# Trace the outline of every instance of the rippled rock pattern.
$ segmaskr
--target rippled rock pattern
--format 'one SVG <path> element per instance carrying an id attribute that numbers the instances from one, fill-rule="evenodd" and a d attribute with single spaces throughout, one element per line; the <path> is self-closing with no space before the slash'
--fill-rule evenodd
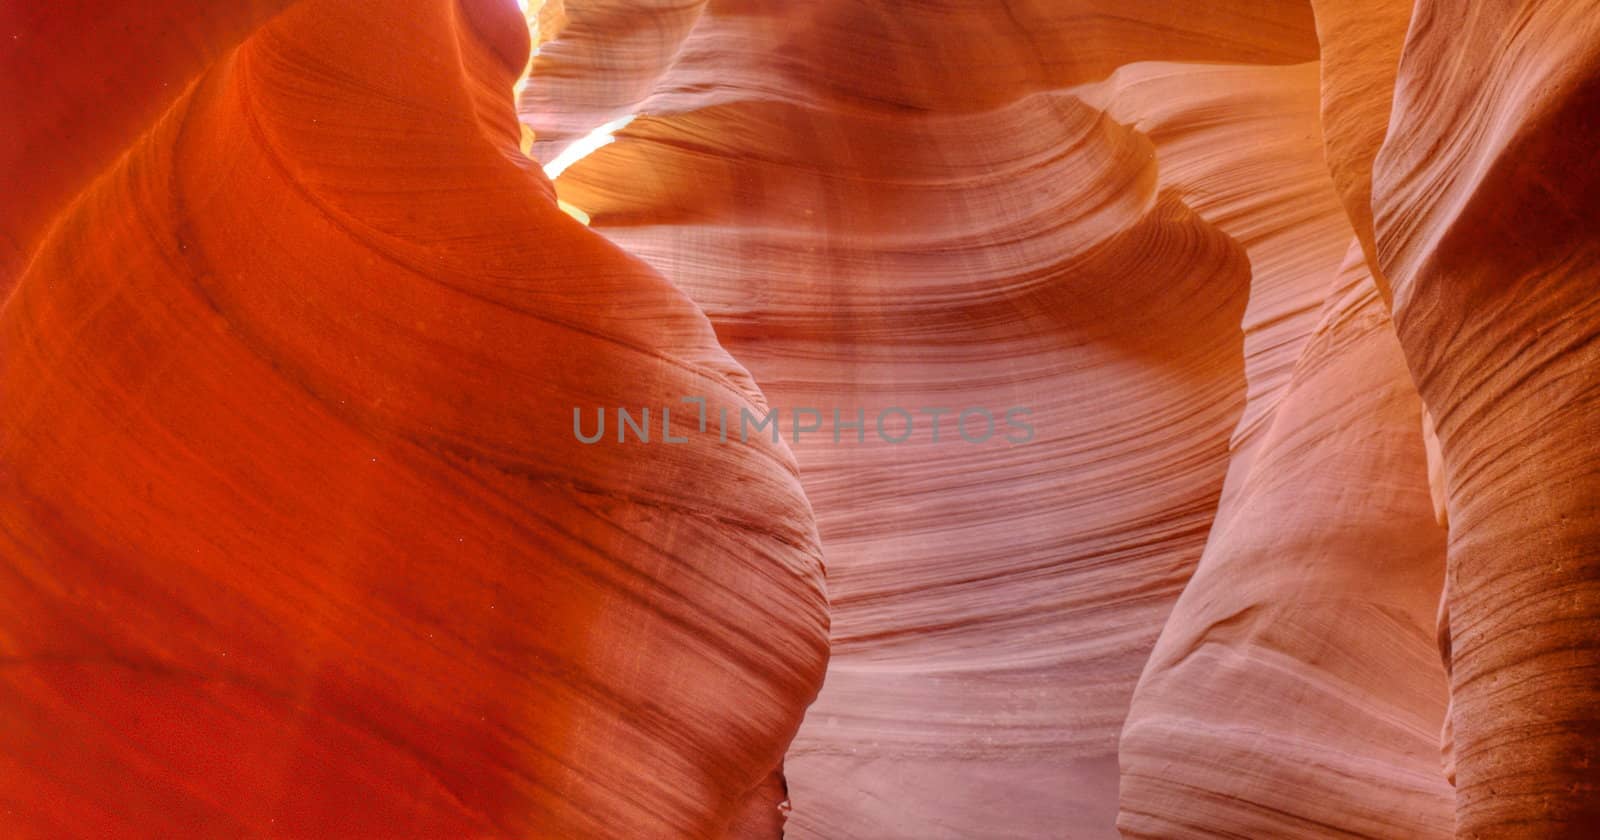
<path id="1" fill-rule="evenodd" d="M 54 221 L 0 315 L 0 386 L 5 402 L 0 478 L 0 645 L 0 834 L 9 837 L 455 837 L 716 836 L 744 811 L 747 794 L 765 788 L 823 675 L 827 623 L 818 537 L 789 452 L 771 443 L 586 448 L 571 437 L 571 407 L 706 395 L 716 407 L 761 404 L 751 379 L 718 345 L 703 315 L 669 282 L 559 211 L 543 174 L 520 154 L 510 91 L 529 49 L 522 17 L 496 3 L 296 3 L 220 56 Z"/>
<path id="2" fill-rule="evenodd" d="M 0 83 L 13 123 L 0 136 L 0 296 L 0 836 L 12 837 L 1373 838 L 1579 838 L 1600 834 L 1600 509 L 1599 181 L 1591 147 L 1600 121 L 1600 5 L 1592 0 L 1219 0 L 1202 4 L 1152 0 L 546 0 L 269 0 L 96 5 L 66 0 L 0 8 Z M 673 423 L 694 422 L 684 396 L 705 397 L 708 413 L 779 410 L 781 436 L 648 443 L 574 439 L 573 409 L 674 406 Z M 792 433 L 802 408 L 817 410 L 819 430 Z"/>
<path id="3" fill-rule="evenodd" d="M 1336 285 L 1353 233 L 1323 158 L 1314 23 L 1307 8 L 1235 7 L 1179 25 L 1153 6 L 1131 20 L 1088 5 L 1035 6 L 1026 21 L 977 5 L 892 15 L 845 3 L 701 12 L 663 68 L 621 42 L 584 38 L 588 6 L 568 1 L 564 33 L 540 52 L 522 102 L 524 120 L 561 138 L 624 114 L 640 113 L 613 142 L 565 171 L 557 189 L 601 231 L 661 269 L 704 307 L 722 339 L 779 403 L 841 405 L 1030 404 L 1043 428 L 1038 441 L 997 452 L 920 438 L 904 448 L 810 439 L 794 445 L 827 551 L 834 631 L 829 679 L 789 753 L 793 837 L 1105 837 L 1116 833 L 1117 741 L 1135 684 L 1181 584 L 1194 569 L 1218 506 L 1268 516 L 1245 482 L 1326 308 L 1350 295 Z M 1121 768 L 1131 779 L 1173 761 L 1160 747 L 1183 702 L 1211 703 L 1275 675 L 1276 664 L 1248 657 L 1210 694 L 1151 679 L 1140 695 L 1153 723 L 1124 741 Z M 1430 638 L 1406 614 L 1399 658 L 1427 666 L 1400 694 L 1423 703 L 1414 720 L 1358 698 L 1329 710 L 1398 726 L 1432 760 L 1444 688 Z M 1227 794 L 1268 800 L 1299 795 L 1301 780 L 1270 772 L 1305 755 L 1263 750 L 1234 757 L 1262 762 L 1265 781 Z M 1443 560 L 1437 533 L 1396 587 L 1413 586 L 1431 625 Z M 1402 441 L 1373 451 L 1377 471 L 1421 464 L 1420 423 L 1391 408 Z M 1194 813 L 1195 798 L 1131 785 L 1143 814 Z M 1282 721 L 1269 702 L 1235 711 L 1291 741 L 1311 724 Z M 891 49 L 881 65 L 838 60 L 845 43 Z M 967 66 L 930 66 L 922 51 L 962 57 L 982 48 Z M 1409 485 L 1431 530 L 1425 469 Z M 630 69 L 603 89 L 584 65 Z M 1309 608 L 1280 622 L 1338 620 Z M 1437 813 L 1443 782 L 1417 794 Z M 1231 15 L 1231 39 L 1204 32 Z M 1309 580 L 1284 597 L 1318 598 Z M 639 74 L 660 74 L 645 96 Z M 1325 731 L 1330 752 L 1348 745 Z"/>
<path id="4" fill-rule="evenodd" d="M 1600 174 L 1591 141 L 1600 125 L 1600 7 L 1593 3 L 1417 3 L 1398 69 L 1394 117 L 1374 167 L 1374 203 L 1381 266 L 1394 288 L 1394 321 L 1418 388 L 1436 424 L 1450 528 L 1448 596 L 1454 769 L 1459 836 L 1470 838 L 1585 837 L 1600 831 L 1600 653 L 1594 642 L 1600 623 L 1600 345 Z"/>

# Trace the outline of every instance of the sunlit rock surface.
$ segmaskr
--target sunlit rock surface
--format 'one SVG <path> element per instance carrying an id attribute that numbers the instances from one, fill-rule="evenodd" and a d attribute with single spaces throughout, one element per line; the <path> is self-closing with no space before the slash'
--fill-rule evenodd
<path id="1" fill-rule="evenodd" d="M 1122 836 L 1158 838 L 1180 836 L 1325 837 L 1334 832 L 1371 838 L 1451 837 L 1451 800 L 1436 749 L 1445 702 L 1444 678 L 1432 632 L 1443 573 L 1444 534 L 1432 515 L 1419 409 L 1392 330 L 1356 242 L 1342 270 L 1330 278 L 1323 310 L 1253 460 L 1231 478 L 1239 489 L 1220 510 L 1204 557 L 1173 612 L 1140 682 L 1122 738 Z"/>
<path id="2" fill-rule="evenodd" d="M 1600 624 L 1598 177 L 1591 163 L 1600 113 L 1600 7 L 1592 0 L 1161 1 L 567 0 L 272 0 L 95 5 L 69 0 L 0 8 L 0 174 L 0 784 L 0 837 L 1188 838 L 1579 838 L 1600 833 L 1596 629 Z M 682 431 L 695 421 L 689 396 L 734 416 L 735 433 L 663 440 L 663 406 Z M 652 443 L 619 441 L 621 407 L 651 409 Z M 739 412 L 772 410 L 782 436 L 739 440 Z M 605 408 L 607 433 L 586 445 L 572 423 Z"/>
<path id="3" fill-rule="evenodd" d="M 734 409 L 762 402 L 748 375 L 719 348 L 703 315 L 669 282 L 559 211 L 543 174 L 520 156 L 510 91 L 529 47 L 521 16 L 494 3 L 317 1 L 296 4 L 219 57 L 93 184 L 59 212 L 0 314 L 0 558 L 0 790 L 0 834 L 9 837 L 703 837 L 723 832 L 770 777 L 823 676 L 827 627 L 818 538 L 790 453 L 780 445 L 583 446 L 571 437 L 572 407 L 660 404 L 688 391 Z"/>
<path id="4" fill-rule="evenodd" d="M 586 37 L 578 22 L 621 11 L 568 0 L 567 27 L 536 59 L 521 110 L 556 160 L 563 141 L 621 116 L 640 115 L 558 178 L 560 196 L 590 216 L 594 227 L 661 269 L 706 309 L 722 340 L 778 404 L 841 407 L 1032 406 L 1040 435 L 1024 445 L 972 446 L 927 428 L 905 445 L 813 435 L 794 444 L 828 557 L 834 648 L 827 683 L 785 765 L 795 803 L 788 834 L 823 837 L 1104 837 L 1115 833 L 1118 731 L 1149 649 L 1201 548 L 1229 470 L 1242 485 L 1331 295 L 1353 232 L 1322 156 L 1320 79 L 1309 7 L 1252 17 L 1243 7 L 1192 21 L 1112 16 L 1088 5 L 1041 8 L 1026 26 L 994 7 L 878 14 L 848 3 L 663 14 L 663 26 L 628 29 L 653 47 Z M 1424 747 L 1432 759 L 1444 690 L 1436 657 L 1418 679 Z M 1415 594 L 1431 610 L 1437 603 L 1443 537 L 1436 537 Z M 1273 663 L 1247 659 L 1228 680 L 1237 688 L 1273 678 Z M 1254 792 L 1262 801 L 1295 796 L 1301 781 L 1279 775 Z M 838 53 L 869 40 L 887 52 L 873 62 L 843 62 Z M 1150 806 L 1192 812 L 1207 792 Z M 1264 705 L 1252 722 L 1297 734 Z M 1135 738 L 1122 766 L 1158 758 Z M 1232 39 L 1202 37 L 1231 12 Z M 1403 429 L 1421 456 L 1420 423 Z"/>

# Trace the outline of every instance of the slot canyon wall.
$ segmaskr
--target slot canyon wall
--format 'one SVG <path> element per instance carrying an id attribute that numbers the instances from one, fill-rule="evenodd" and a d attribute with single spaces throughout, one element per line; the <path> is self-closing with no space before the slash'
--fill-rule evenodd
<path id="1" fill-rule="evenodd" d="M 0 444 L 0 629 L 0 835 L 8 837 L 698 837 L 721 833 L 768 781 L 824 674 L 827 619 L 819 540 L 789 451 L 761 440 L 629 450 L 582 446 L 571 437 L 571 404 L 618 404 L 694 391 L 716 406 L 761 404 L 750 376 L 719 347 L 704 315 L 669 282 L 559 211 L 543 172 L 521 155 L 510 91 L 526 60 L 529 36 L 519 10 L 496 3 L 296 2 L 226 50 L 53 219 L 0 313 L 0 386 L 6 413 Z"/>
<path id="2" fill-rule="evenodd" d="M 1600 123 L 1600 5 L 1592 0 L 1211 0 L 937 0 L 546 0 L 164 2 L 103 8 L 73 1 L 0 9 L 0 84 L 13 108 L 0 156 L 11 190 L 0 228 L 0 835 L 23 837 L 291 837 L 1184 838 L 1188 837 L 1569 838 L 1600 832 L 1600 520 L 1599 179 L 1590 146 Z M 823 431 L 670 444 L 575 441 L 574 407 L 672 406 L 674 424 L 694 415 L 686 395 L 717 411 L 818 409 Z M 967 408 L 1027 408 L 1028 439 L 964 440 Z M 903 443 L 884 439 L 873 419 L 898 406 L 915 417 Z"/>

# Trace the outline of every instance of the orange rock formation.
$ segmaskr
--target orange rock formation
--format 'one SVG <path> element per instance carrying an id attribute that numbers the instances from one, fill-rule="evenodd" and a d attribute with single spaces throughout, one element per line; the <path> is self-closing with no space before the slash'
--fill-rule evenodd
<path id="1" fill-rule="evenodd" d="M 520 156 L 510 90 L 529 48 L 521 17 L 496 3 L 305 1 L 281 13 L 210 65 L 128 149 L 55 217 L 0 315 L 0 390 L 4 395 L 0 493 L 4 667 L 0 669 L 0 834 L 10 837 L 241 837 L 709 836 L 730 823 L 773 770 L 823 676 L 827 625 L 818 539 L 789 451 L 767 442 L 721 445 L 709 439 L 639 450 L 583 446 L 570 435 L 572 405 L 615 405 L 692 392 L 732 407 L 762 402 L 747 374 L 718 346 L 704 317 L 671 283 L 558 211 L 545 176 Z"/>
<path id="2" fill-rule="evenodd" d="M 523 12 L 508 0 L 153 2 L 106 9 L 74 1 L 0 9 L 0 89 L 13 110 L 0 161 L 12 190 L 0 226 L 0 835 L 24 837 L 323 837 L 1156 838 L 1568 838 L 1600 832 L 1594 629 L 1600 621 L 1597 335 L 1600 183 L 1588 151 L 1600 116 L 1600 7 L 1593 1 L 938 0 L 549 0 Z M 709 415 L 779 412 L 780 436 L 665 435 L 693 422 L 698 397 Z M 966 439 L 975 409 L 1030 430 Z M 623 442 L 618 409 L 645 410 L 654 440 Z M 585 444 L 572 424 L 605 409 L 608 434 Z"/>

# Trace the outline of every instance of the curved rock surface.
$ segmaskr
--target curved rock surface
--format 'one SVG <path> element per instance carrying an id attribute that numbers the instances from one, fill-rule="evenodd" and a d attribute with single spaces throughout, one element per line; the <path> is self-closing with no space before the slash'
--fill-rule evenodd
<path id="1" fill-rule="evenodd" d="M 1411 0 L 1314 0 L 1321 55 L 1323 134 L 1328 165 L 1368 262 L 1368 267 L 1387 303 L 1391 293 L 1377 258 L 1371 198 L 1373 163 L 1387 134 L 1398 62 L 1411 14 Z"/>
<path id="2" fill-rule="evenodd" d="M 7 103 L 6 130 L 0 133 L 0 168 L 7 180 L 7 199 L 0 203 L 0 297 L 7 293 L 49 223 L 67 202 L 143 133 L 208 65 L 290 1 L 279 0 L 219 3 L 195 0 L 108 4 L 79 0 L 44 3 L 7 3 L 0 10 L 0 38 L 6 39 L 0 53 L 0 100 Z M 137 44 L 137 60 L 130 60 L 130 47 Z"/>
<path id="3" fill-rule="evenodd" d="M 791 835 L 836 837 L 939 836 L 1000 831 L 1032 837 L 1067 819 L 1111 829 L 1115 732 L 1145 650 L 1195 556 L 1219 489 L 1226 441 L 1243 394 L 1238 331 L 1248 276 L 1244 252 L 1177 200 L 1156 192 L 1145 142 L 1070 98 L 1022 99 L 1004 118 L 1052 131 L 1016 131 L 997 115 L 939 117 L 904 126 L 896 119 L 853 115 L 826 124 L 835 141 L 819 147 L 782 129 L 801 123 L 783 109 L 640 119 L 619 142 L 574 167 L 568 200 L 594 215 L 596 227 L 665 270 L 705 307 L 726 346 L 748 365 L 777 406 L 839 408 L 846 422 L 862 411 L 866 434 L 824 432 L 793 442 L 827 549 L 833 630 L 830 678 L 785 764 L 795 803 Z M 938 218 L 996 183 L 983 173 L 999 160 L 1046 155 L 1064 147 L 1062 170 L 1038 172 L 1039 202 L 997 211 L 1020 240 L 996 252 L 984 235 Z M 1025 444 L 964 442 L 955 410 L 1030 407 L 1037 437 Z M 690 139 L 720 136 L 692 128 L 702 116 L 769 130 L 759 147 L 698 146 Z M 631 179 L 624 211 L 664 223 L 616 226 L 606 175 L 657 172 L 659 193 Z M 918 413 L 917 427 L 905 443 L 881 440 L 874 419 L 896 406 Z M 1149 186 L 1063 225 L 1056 208 L 1117 194 L 1130 176 Z M 1058 199 L 1069 166 L 1085 158 L 1125 161 Z M 960 155 L 975 178 L 944 187 L 933 178 Z M 938 441 L 924 408 L 951 408 Z M 737 171 L 692 168 L 692 160 L 736 160 Z M 1005 796 L 1017 805 L 1006 821 L 996 821 L 992 803 Z M 690 199 L 686 223 L 670 224 L 675 204 Z M 1045 784 L 1078 794 L 1059 799 L 1037 795 Z M 1107 417 L 1138 418 L 1132 427 L 1116 428 Z M 928 141 L 946 131 L 958 139 L 940 147 Z M 1149 304 L 1118 308 L 1133 296 Z"/>
<path id="4" fill-rule="evenodd" d="M 1235 479 L 1239 488 L 1219 512 L 1204 556 L 1164 630 L 1138 687 L 1122 741 L 1122 836 L 1157 838 L 1193 836 L 1325 837 L 1329 835 L 1397 838 L 1450 837 L 1452 803 L 1436 749 L 1447 694 L 1433 631 L 1443 573 L 1444 534 L 1434 519 L 1421 434 L 1420 405 L 1360 246 L 1353 242 L 1345 266 L 1332 280 L 1321 315 L 1255 457 Z"/>
<path id="5" fill-rule="evenodd" d="M 1314 61 L 1318 52 L 1310 7 L 1302 4 L 1237 0 L 1209 3 L 1203 15 L 1164 0 L 1016 0 L 998 5 L 967 0 L 923 4 L 908 9 L 895 4 L 831 2 L 796 5 L 763 0 L 549 0 L 538 14 L 545 38 L 520 101 L 523 116 L 540 134 L 535 154 L 545 160 L 590 129 L 628 114 L 679 112 L 700 95 L 713 102 L 741 98 L 811 101 L 879 111 L 980 111 L 1004 105 L 1024 93 L 1049 90 L 1101 79 L 1123 64 L 1150 59 L 1281 64 Z"/>
<path id="6" fill-rule="evenodd" d="M 545 177 L 520 154 L 511 94 L 529 45 L 520 16 L 498 3 L 305 1 L 283 12 L 232 48 L 211 43 L 217 61 L 55 220 L 0 315 L 0 558 L 0 656 L 0 834 L 10 837 L 240 837 L 716 836 L 742 814 L 748 794 L 767 785 L 823 674 L 827 623 L 817 533 L 789 451 L 769 442 L 722 444 L 703 437 L 681 446 L 580 445 L 570 434 L 573 407 L 659 405 L 694 392 L 721 408 L 763 404 L 749 376 L 720 349 L 704 316 L 666 280 L 559 211 Z"/>
<path id="7" fill-rule="evenodd" d="M 66 0 L 0 8 L 0 90 L 11 117 L 0 151 L 0 559 L 0 835 L 21 837 L 400 836 L 851 838 L 1569 838 L 1600 833 L 1599 474 L 1599 184 L 1590 147 L 1600 119 L 1600 9 L 1593 0 L 1221 0 L 1198 5 L 1154 0 L 547 0 L 294 1 L 95 5 Z M 732 437 L 691 431 L 694 406 L 735 419 Z M 779 426 L 741 440 L 739 415 L 776 410 Z M 642 417 L 654 440 L 623 442 L 622 408 Z"/>
<path id="8" fill-rule="evenodd" d="M 711 6 L 628 31 L 672 40 L 670 49 L 593 40 L 573 23 L 620 7 L 567 1 L 568 28 L 542 50 L 520 102 L 550 159 L 568 138 L 620 115 L 641 115 L 558 178 L 558 191 L 602 232 L 661 269 L 706 309 L 722 340 L 780 405 L 841 407 L 1032 406 L 1038 439 L 998 450 L 922 433 L 901 446 L 820 435 L 794 443 L 828 556 L 834 627 L 829 678 L 788 756 L 793 837 L 1103 837 L 1115 834 L 1116 740 L 1138 672 L 1214 516 L 1226 463 L 1245 475 L 1351 243 L 1351 228 L 1321 156 L 1319 66 L 1302 62 L 1313 34 L 1308 11 L 1232 25 L 1232 40 L 1060 3 L 1050 9 L 1059 30 L 975 5 L 884 16 L 852 4 Z M 870 42 L 888 46 L 872 64 L 835 58 Z M 964 49 L 1007 60 L 963 65 Z M 1067 38 L 1086 19 L 1095 37 Z M 587 96 L 571 95 L 572 78 L 585 78 Z M 1233 64 L 1186 64 L 1173 59 L 1232 60 Z M 1287 778 L 1270 795 L 1293 795 Z"/>
<path id="9" fill-rule="evenodd" d="M 1374 170 L 1374 204 L 1380 261 L 1393 286 L 1395 322 L 1413 374 L 1436 425 L 1450 529 L 1448 619 L 1459 836 L 1469 838 L 1588 837 L 1600 830 L 1600 722 L 1595 714 L 1600 662 L 1593 640 L 1600 625 L 1600 496 L 1597 369 L 1600 308 L 1596 293 L 1600 264 L 1600 173 L 1593 165 L 1592 138 L 1600 120 L 1600 10 L 1593 2 L 1474 4 L 1418 2 L 1399 65 L 1394 117 Z"/>

